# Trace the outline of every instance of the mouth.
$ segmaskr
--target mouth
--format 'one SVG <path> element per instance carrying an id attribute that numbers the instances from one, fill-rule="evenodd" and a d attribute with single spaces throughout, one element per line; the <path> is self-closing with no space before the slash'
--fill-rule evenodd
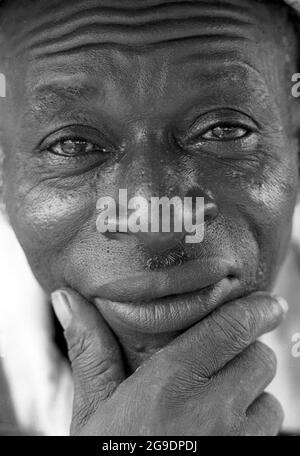
<path id="1" fill-rule="evenodd" d="M 235 292 L 239 282 L 239 275 L 236 263 L 222 258 L 214 258 L 203 260 L 192 260 L 181 266 L 176 266 L 165 271 L 145 272 L 107 283 L 96 290 L 93 300 L 97 308 L 111 326 L 120 330 L 148 333 L 162 333 L 182 331 L 199 321 L 230 298 Z"/>

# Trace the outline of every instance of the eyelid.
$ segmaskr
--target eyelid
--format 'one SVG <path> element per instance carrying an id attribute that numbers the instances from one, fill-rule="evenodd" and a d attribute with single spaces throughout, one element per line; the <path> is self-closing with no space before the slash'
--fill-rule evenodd
<path id="1" fill-rule="evenodd" d="M 99 147 L 102 149 L 104 149 L 104 147 L 99 146 L 94 142 L 82 137 L 78 137 L 66 136 L 68 137 L 63 137 L 52 143 L 53 144 L 49 146 L 48 149 L 58 144 L 62 144 L 68 141 L 79 142 L 85 143 L 88 144 L 92 144 L 97 147 Z"/>
<path id="2" fill-rule="evenodd" d="M 224 138 L 217 138 L 219 137 L 213 138 L 205 138 L 205 135 L 209 133 L 209 132 L 213 132 L 216 128 L 221 127 L 222 127 L 226 128 L 226 124 L 219 124 L 221 125 L 217 125 L 212 128 L 210 128 L 200 135 L 199 136 L 204 139 L 208 141 L 235 141 L 247 138 L 247 136 L 248 136 L 254 132 L 247 127 L 246 129 L 244 126 L 229 126 L 230 128 L 235 129 L 240 129 L 246 131 L 244 132 L 246 133 L 239 137 L 235 138 L 228 138 L 230 139 Z"/>
<path id="3" fill-rule="evenodd" d="M 209 111 L 197 118 L 190 128 L 187 134 L 183 139 L 192 137 L 195 133 L 198 136 L 205 133 L 211 129 L 221 126 L 230 126 L 247 129 L 253 132 L 258 132 L 261 128 L 258 122 L 257 122 L 248 115 L 240 111 L 235 110 L 231 109 L 222 109 L 218 110 L 214 109 L 213 111 Z"/>
<path id="4" fill-rule="evenodd" d="M 101 149 L 105 148 L 106 149 L 113 148 L 111 143 L 106 136 L 101 133 L 96 129 L 92 127 L 81 125 L 75 125 L 73 124 L 56 130 L 50 134 L 39 143 L 37 150 L 41 151 L 45 151 L 56 145 L 57 143 L 66 141 L 71 140 L 75 141 L 78 140 L 93 144 Z"/>
<path id="5" fill-rule="evenodd" d="M 107 152 L 106 148 L 100 146 L 90 141 L 84 139 L 78 138 L 77 137 L 77 142 L 79 139 L 81 143 L 90 144 L 93 146 L 93 150 L 88 151 L 80 153 L 73 153 L 75 154 L 63 152 L 60 153 L 54 150 L 57 145 L 63 144 L 69 140 L 76 142 L 76 138 L 70 138 L 68 139 L 62 139 L 54 143 L 46 149 L 43 150 L 46 150 L 52 154 L 63 157 L 69 157 L 67 158 L 78 157 L 76 158 L 82 157 L 86 157 L 90 155 L 95 153 L 100 152 L 103 154 Z"/>

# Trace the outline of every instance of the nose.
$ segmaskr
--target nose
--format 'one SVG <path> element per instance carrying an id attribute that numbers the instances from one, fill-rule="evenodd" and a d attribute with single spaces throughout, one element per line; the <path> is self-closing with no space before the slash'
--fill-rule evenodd
<path id="1" fill-rule="evenodd" d="M 196 234 L 190 231 L 186 224 L 188 216 L 193 222 L 193 227 L 197 230 L 202 230 L 217 217 L 218 211 L 216 203 L 209 197 L 197 196 L 193 197 L 189 197 L 192 203 L 188 211 L 191 209 L 191 214 L 188 214 L 184 205 L 186 200 L 177 196 L 169 199 L 178 199 L 183 202 L 180 208 L 175 206 L 174 210 L 168 210 L 168 203 L 165 209 L 165 213 L 160 210 L 156 226 L 152 223 L 148 223 L 148 227 L 147 231 L 138 231 L 135 235 L 147 248 L 156 253 L 162 253 L 168 250 L 172 250 L 180 243 L 185 243 L 188 235 L 192 242 L 200 242 L 197 238 Z M 151 204 L 151 215 L 149 216 L 150 222 L 156 218 L 156 206 Z M 155 213 L 153 218 L 152 210 L 154 209 Z M 201 204 L 196 203 L 201 200 Z"/>
<path id="2" fill-rule="evenodd" d="M 139 194 L 133 196 L 129 199 L 126 189 L 122 189 L 119 193 L 120 197 L 122 191 L 122 199 L 119 197 L 119 202 L 116 212 L 116 222 L 117 232 L 135 236 L 139 241 L 150 250 L 156 253 L 160 253 L 174 249 L 179 243 L 190 242 L 200 242 L 204 238 L 198 239 L 197 234 L 203 236 L 205 227 L 217 217 L 218 213 L 218 208 L 216 203 L 207 195 L 199 195 L 199 191 L 192 194 L 189 191 L 188 196 L 181 197 L 177 195 L 154 197 L 144 188 L 142 192 L 139 188 Z M 186 242 L 187 236 L 192 240 Z M 124 200 L 124 192 L 127 193 Z"/>
<path id="3" fill-rule="evenodd" d="M 199 220 L 203 230 L 218 216 L 218 206 L 213 197 L 202 190 L 200 185 L 195 186 L 195 180 L 190 184 L 178 161 L 174 160 L 174 156 L 166 147 L 162 151 L 156 142 L 156 147 L 149 147 L 145 144 L 137 149 L 137 153 L 132 152 L 122 163 L 117 181 L 117 187 L 127 191 L 126 235 L 135 236 L 137 240 L 150 250 L 156 253 L 160 253 L 173 249 L 180 243 L 184 243 L 187 235 L 191 235 L 191 231 L 187 229 L 186 217 L 190 222 L 189 226 L 196 227 Z M 120 198 L 115 198 L 119 203 L 117 210 L 117 232 L 116 237 L 120 240 L 124 239 L 124 208 L 120 207 Z M 138 223 L 136 227 L 132 226 L 132 220 Z M 186 199 L 190 203 L 186 210 Z M 123 220 L 118 216 L 123 213 Z M 129 205 L 133 201 L 138 204 Z"/>
<path id="4" fill-rule="evenodd" d="M 163 232 L 157 232 L 157 233 L 149 231 L 150 232 L 141 232 L 137 234 L 138 239 L 150 250 L 156 253 L 162 253 L 175 247 L 181 242 L 182 242 L 185 234 L 178 232 L 169 232 L 171 233 Z"/>

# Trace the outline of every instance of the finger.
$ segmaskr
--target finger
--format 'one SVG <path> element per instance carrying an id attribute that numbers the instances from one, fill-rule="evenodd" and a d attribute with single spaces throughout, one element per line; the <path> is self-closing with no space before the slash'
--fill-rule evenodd
<path id="1" fill-rule="evenodd" d="M 256 341 L 227 365 L 224 369 L 216 374 L 215 381 L 223 386 L 223 393 L 228 397 L 231 403 L 234 402 L 236 411 L 244 413 L 248 408 L 264 391 L 274 378 L 276 373 L 277 361 L 275 354 L 269 347 L 261 342 Z"/>
<path id="2" fill-rule="evenodd" d="M 124 368 L 120 349 L 114 336 L 104 319 L 92 304 L 87 301 L 76 292 L 68 289 L 56 291 L 52 295 L 52 301 L 54 310 L 65 331 L 65 337 L 67 341 L 69 352 L 69 356 L 72 366 L 75 390 L 75 399 L 77 403 L 89 404 L 95 408 L 99 402 L 108 398 L 114 391 L 124 378 Z"/>
<path id="3" fill-rule="evenodd" d="M 247 412 L 246 431 L 246 435 L 257 436 L 276 436 L 280 431 L 284 417 L 284 413 L 281 405 L 277 399 L 272 395 L 268 393 L 263 393 L 249 408 Z"/>
<path id="4" fill-rule="evenodd" d="M 165 348 L 171 362 L 180 358 L 182 366 L 191 369 L 196 373 L 195 377 L 208 378 L 214 375 L 249 346 L 263 334 L 276 328 L 282 321 L 287 310 L 287 303 L 281 298 L 270 296 L 264 293 L 257 293 L 224 305 L 187 331 Z"/>

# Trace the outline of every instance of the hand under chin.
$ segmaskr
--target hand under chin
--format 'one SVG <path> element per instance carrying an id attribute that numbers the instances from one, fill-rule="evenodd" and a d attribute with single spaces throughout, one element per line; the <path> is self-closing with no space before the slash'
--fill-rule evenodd
<path id="1" fill-rule="evenodd" d="M 150 357 L 176 338 L 180 333 L 154 334 L 136 333 L 126 334 L 115 331 L 115 334 L 121 346 L 124 357 L 128 375 L 132 373 Z"/>

